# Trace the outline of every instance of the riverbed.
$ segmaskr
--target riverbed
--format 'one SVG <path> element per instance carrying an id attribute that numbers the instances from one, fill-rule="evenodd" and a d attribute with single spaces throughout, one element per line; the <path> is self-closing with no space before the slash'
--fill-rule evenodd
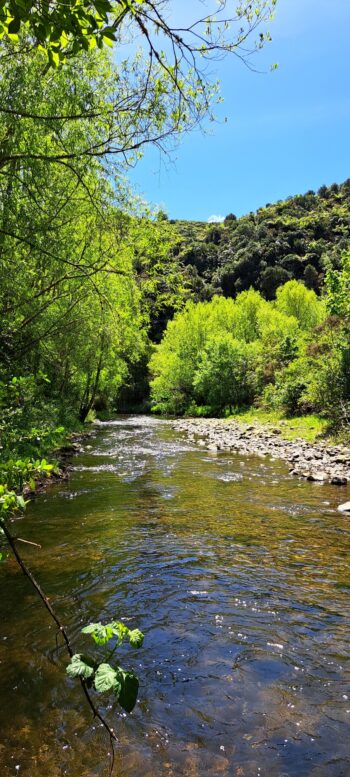
<path id="1" fill-rule="evenodd" d="M 90 621 L 123 619 L 128 626 L 146 632 L 142 650 L 120 649 L 120 664 L 135 669 L 140 679 L 139 701 L 130 716 L 111 706 L 112 699 L 107 695 L 101 708 L 118 735 L 114 776 L 123 777 L 349 777 L 350 683 L 350 516 L 338 512 L 340 489 L 325 482 L 298 481 L 290 473 L 287 463 L 266 457 L 201 449 L 165 421 L 130 415 L 98 426 L 80 454 L 73 459 L 70 480 L 57 483 L 30 504 L 24 517 L 12 523 L 12 531 L 42 547 L 21 546 L 22 552 L 66 626 L 78 653 L 90 646 L 79 630 Z M 0 567 L 1 602 L 0 661 L 0 764 L 2 777 L 19 774 L 25 777 L 104 777 L 109 740 L 91 716 L 78 683 L 65 676 L 67 657 L 62 647 L 57 650 L 55 627 L 12 558 Z"/>

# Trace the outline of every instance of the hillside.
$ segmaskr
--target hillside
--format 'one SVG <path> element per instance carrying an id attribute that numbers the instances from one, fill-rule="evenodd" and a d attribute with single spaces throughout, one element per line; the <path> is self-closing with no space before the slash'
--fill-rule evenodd
<path id="1" fill-rule="evenodd" d="M 350 178 L 341 185 L 323 186 L 316 193 L 312 191 L 260 208 L 254 213 L 238 218 L 232 213 L 227 216 L 223 224 L 210 224 L 188 221 L 172 221 L 181 237 L 180 243 L 176 248 L 177 258 L 184 268 L 190 286 L 196 300 L 210 299 L 215 292 L 229 297 L 235 297 L 237 293 L 252 286 L 260 291 L 268 299 L 272 299 L 278 286 L 291 279 L 302 280 L 309 288 L 320 291 L 325 271 L 329 267 L 338 267 L 342 251 L 350 245 Z"/>

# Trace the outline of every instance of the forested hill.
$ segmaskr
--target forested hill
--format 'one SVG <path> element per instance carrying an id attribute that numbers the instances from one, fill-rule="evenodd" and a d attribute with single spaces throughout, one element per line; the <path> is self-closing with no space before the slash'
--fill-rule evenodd
<path id="1" fill-rule="evenodd" d="M 338 267 L 342 251 L 348 247 L 350 239 L 350 178 L 340 185 L 322 186 L 317 193 L 312 191 L 260 208 L 255 212 L 239 218 L 232 214 L 227 215 L 223 224 L 210 224 L 188 221 L 173 221 L 182 239 L 176 250 L 197 300 L 210 299 L 216 292 L 235 297 L 240 291 L 255 287 L 268 299 L 274 298 L 277 287 L 291 279 L 301 280 L 310 288 L 320 291 L 326 268 Z"/>

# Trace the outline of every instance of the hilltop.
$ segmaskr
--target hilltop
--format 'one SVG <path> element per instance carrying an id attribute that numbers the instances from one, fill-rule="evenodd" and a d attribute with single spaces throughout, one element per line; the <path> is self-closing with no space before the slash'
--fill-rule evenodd
<path id="1" fill-rule="evenodd" d="M 261 292 L 266 299 L 273 299 L 278 286 L 292 279 L 302 280 L 307 287 L 319 292 L 322 287 L 325 271 L 331 267 L 338 268 L 342 251 L 348 248 L 350 240 L 350 178 L 341 185 L 322 186 L 317 192 L 309 191 L 266 206 L 239 218 L 232 214 L 227 215 L 222 224 L 211 224 L 195 221 L 171 221 L 180 236 L 180 242 L 173 249 L 184 272 L 192 292 L 191 296 L 198 300 L 210 299 L 214 294 L 223 294 L 228 297 L 235 297 L 239 292 L 253 287 Z"/>

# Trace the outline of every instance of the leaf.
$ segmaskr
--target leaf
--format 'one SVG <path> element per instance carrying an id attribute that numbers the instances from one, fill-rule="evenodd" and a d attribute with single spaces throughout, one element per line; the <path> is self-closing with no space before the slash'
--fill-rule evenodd
<path id="1" fill-rule="evenodd" d="M 70 664 L 66 667 L 66 673 L 71 677 L 80 677 L 86 680 L 90 678 L 94 675 L 94 665 L 91 659 L 81 654 L 74 654 L 71 660 Z"/>
<path id="2" fill-rule="evenodd" d="M 131 631 L 129 631 L 129 638 L 130 644 L 134 647 L 138 648 L 142 647 L 144 639 L 144 635 L 139 629 L 135 629 Z"/>
<path id="3" fill-rule="evenodd" d="M 121 691 L 120 692 L 118 698 L 119 703 L 126 712 L 131 712 L 136 704 L 138 693 L 139 687 L 139 683 L 138 679 L 135 674 L 129 672 L 125 672 L 120 669 L 118 676 L 122 675 Z"/>
<path id="4" fill-rule="evenodd" d="M 86 634 L 90 634 L 94 640 L 96 644 L 101 645 L 105 644 L 114 636 L 115 632 L 112 624 L 103 625 L 103 624 L 99 622 L 97 623 L 90 624 L 82 629 L 82 633 Z"/>
<path id="5" fill-rule="evenodd" d="M 113 45 L 113 41 L 108 37 L 104 35 L 103 36 L 103 41 L 107 46 L 112 47 Z"/>
<path id="6" fill-rule="evenodd" d="M 125 636 L 126 637 L 129 633 L 129 629 L 122 622 L 114 621 L 112 623 L 108 624 L 113 630 L 113 634 L 117 636 L 119 640 L 119 642 L 122 642 Z"/>
<path id="7" fill-rule="evenodd" d="M 18 33 L 20 28 L 21 21 L 19 17 L 15 17 L 17 18 L 12 19 L 8 26 L 8 33 L 11 35 Z"/>
<path id="8" fill-rule="evenodd" d="M 107 663 L 103 663 L 98 666 L 95 674 L 94 683 L 95 687 L 98 692 L 105 692 L 111 690 L 113 690 L 119 697 L 119 693 L 121 689 L 121 684 L 116 671 Z"/>

